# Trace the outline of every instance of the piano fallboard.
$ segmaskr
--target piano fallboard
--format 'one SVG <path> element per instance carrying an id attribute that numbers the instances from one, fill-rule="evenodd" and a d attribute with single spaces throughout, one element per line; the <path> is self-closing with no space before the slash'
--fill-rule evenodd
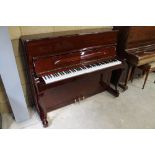
<path id="1" fill-rule="evenodd" d="M 97 47 L 85 48 L 81 49 L 72 51 L 65 52 L 65 54 L 58 54 L 53 56 L 53 55 L 39 57 L 35 57 L 33 58 L 33 62 L 35 66 L 35 72 L 37 75 L 46 73 L 46 72 L 58 70 L 65 70 L 66 66 L 68 68 L 76 67 L 74 66 L 79 66 L 83 64 L 91 64 L 98 61 L 109 60 L 116 57 L 116 50 L 115 46 L 108 47 L 104 46 L 101 46 Z"/>

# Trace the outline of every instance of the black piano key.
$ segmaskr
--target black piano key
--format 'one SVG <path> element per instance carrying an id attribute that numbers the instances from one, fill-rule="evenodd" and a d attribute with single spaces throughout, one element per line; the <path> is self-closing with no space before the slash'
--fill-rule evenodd
<path id="1" fill-rule="evenodd" d="M 88 69 L 88 66 L 85 66 L 86 69 Z"/>

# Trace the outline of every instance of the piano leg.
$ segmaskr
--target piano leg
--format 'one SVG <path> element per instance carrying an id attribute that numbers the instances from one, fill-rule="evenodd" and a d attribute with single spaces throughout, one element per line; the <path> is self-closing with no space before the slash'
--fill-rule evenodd
<path id="1" fill-rule="evenodd" d="M 111 81 L 110 82 L 114 85 L 116 90 L 118 89 L 118 86 L 122 88 L 124 90 L 128 89 L 125 87 L 123 87 L 125 86 L 119 83 L 119 82 L 122 74 L 125 68 L 121 68 L 121 69 L 114 70 L 112 74 Z"/>
<path id="2" fill-rule="evenodd" d="M 48 127 L 47 114 L 41 114 L 41 117 L 42 123 L 44 127 Z"/>
<path id="3" fill-rule="evenodd" d="M 46 118 L 45 117 L 42 121 L 44 127 L 48 127 L 48 122 Z"/>
<path id="4" fill-rule="evenodd" d="M 119 92 L 116 88 L 116 90 L 110 87 L 109 88 L 108 86 L 107 91 L 112 94 L 116 97 L 120 96 L 119 95 Z"/>
<path id="5" fill-rule="evenodd" d="M 106 89 L 108 92 L 116 97 L 120 96 L 119 95 L 119 91 L 116 89 L 111 88 L 110 85 L 109 85 L 102 81 L 101 83 L 100 81 L 101 86 L 105 87 L 106 84 Z"/>
<path id="6" fill-rule="evenodd" d="M 120 96 L 119 95 L 119 91 L 117 90 L 117 86 L 116 84 L 115 89 L 111 88 L 110 85 L 110 81 L 112 73 L 111 71 L 108 73 L 107 73 L 109 76 L 108 80 L 105 82 L 102 80 L 103 74 L 101 74 L 100 83 L 103 88 L 107 87 L 106 88 L 106 89 L 108 92 L 116 97 Z"/>
<path id="7" fill-rule="evenodd" d="M 39 103 L 40 107 L 40 111 L 39 115 L 40 113 L 40 117 L 42 121 L 44 127 L 48 127 L 47 114 L 46 109 L 43 107 L 45 106 L 43 106 L 40 104 Z"/>

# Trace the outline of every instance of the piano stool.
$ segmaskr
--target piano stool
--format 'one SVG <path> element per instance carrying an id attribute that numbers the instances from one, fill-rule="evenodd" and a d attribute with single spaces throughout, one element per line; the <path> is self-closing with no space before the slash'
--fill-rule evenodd
<path id="1" fill-rule="evenodd" d="M 152 62 L 138 67 L 140 69 L 144 72 L 145 76 L 143 85 L 142 89 L 144 89 L 146 82 L 148 78 L 149 72 L 154 72 L 155 70 L 155 62 Z M 155 84 L 155 81 L 154 82 Z"/>

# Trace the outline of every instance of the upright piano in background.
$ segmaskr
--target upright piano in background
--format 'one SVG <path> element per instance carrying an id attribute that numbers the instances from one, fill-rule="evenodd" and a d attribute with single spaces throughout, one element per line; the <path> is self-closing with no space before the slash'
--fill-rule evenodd
<path id="1" fill-rule="evenodd" d="M 135 73 L 139 74 L 140 73 L 137 69 L 136 73 L 135 71 L 137 68 L 138 67 L 146 64 L 155 61 L 155 26 L 116 26 L 112 29 L 117 30 L 119 30 L 118 37 L 117 51 L 117 55 L 123 60 L 124 59 L 126 59 L 128 64 L 128 68 L 127 72 L 122 81 L 124 81 L 125 84 L 123 85 L 124 89 L 127 89 L 127 83 L 129 79 L 133 79 Z"/>
<path id="2" fill-rule="evenodd" d="M 113 95 L 118 96 L 119 94 L 117 87 L 119 79 L 124 68 L 124 64 L 122 62 L 117 56 L 116 51 L 117 35 L 117 31 L 109 31 L 105 32 L 99 31 L 101 32 L 89 32 L 78 34 L 73 34 L 70 32 L 66 32 L 66 34 L 56 33 L 40 35 L 26 36 L 21 37 L 21 42 L 26 62 L 29 79 L 31 90 L 35 105 L 44 126 L 48 126 L 47 116 L 47 112 L 78 101 L 82 100 L 87 97 L 101 92 L 106 90 L 112 93 Z M 110 85 L 112 72 L 116 70 L 120 73 L 113 81 L 114 86 L 113 89 Z"/>

